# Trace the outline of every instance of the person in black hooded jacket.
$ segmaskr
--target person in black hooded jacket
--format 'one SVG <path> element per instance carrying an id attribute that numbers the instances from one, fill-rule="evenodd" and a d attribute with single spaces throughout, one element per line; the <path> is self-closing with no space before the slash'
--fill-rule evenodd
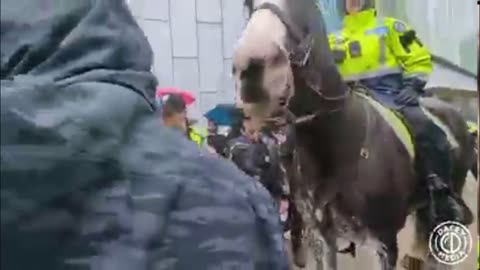
<path id="1" fill-rule="evenodd" d="M 143 33 L 135 22 L 123 0 L 74 1 L 70 0 L 1 0 L 1 270 L 47 269 L 52 270 L 77 269 L 122 270 L 175 269 L 286 269 L 287 265 L 277 210 L 265 189 L 246 177 L 231 164 L 200 151 L 193 143 L 160 125 L 152 102 L 156 81 L 150 72 L 152 52 Z"/>
<path id="2" fill-rule="evenodd" d="M 281 168 L 280 160 L 277 153 L 279 149 L 276 141 L 272 135 L 265 131 L 259 132 L 254 131 L 250 126 L 250 119 L 240 112 L 238 115 L 239 120 L 237 120 L 232 129 L 231 136 L 233 137 L 227 142 L 226 157 L 232 161 L 237 167 L 248 175 L 259 181 L 269 192 L 272 197 L 277 201 L 282 197 L 284 190 L 282 186 L 284 175 Z"/>

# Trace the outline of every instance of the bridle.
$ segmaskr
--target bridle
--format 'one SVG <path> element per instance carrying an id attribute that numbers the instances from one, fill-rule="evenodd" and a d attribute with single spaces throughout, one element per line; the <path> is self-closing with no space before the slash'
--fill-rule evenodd
<path id="1" fill-rule="evenodd" d="M 290 38 L 287 44 L 288 57 L 292 66 L 299 71 L 299 73 L 304 79 L 308 87 L 314 91 L 316 95 L 320 97 L 325 104 L 322 108 L 314 113 L 303 116 L 295 116 L 294 123 L 297 125 L 305 123 L 310 121 L 325 113 L 331 113 L 341 111 L 343 103 L 350 93 L 347 91 L 343 94 L 336 96 L 325 95 L 321 88 L 321 77 L 311 64 L 311 54 L 315 41 L 313 33 L 304 34 L 304 31 L 291 21 L 289 17 L 276 5 L 271 3 L 266 2 L 253 9 L 252 14 L 256 11 L 264 9 L 271 11 L 284 25 Z"/>

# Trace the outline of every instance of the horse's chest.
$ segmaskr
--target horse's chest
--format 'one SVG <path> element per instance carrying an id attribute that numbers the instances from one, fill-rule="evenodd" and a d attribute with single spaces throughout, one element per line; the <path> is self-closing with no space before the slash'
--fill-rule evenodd
<path id="1" fill-rule="evenodd" d="M 346 214 L 336 207 L 335 190 L 324 191 L 320 191 L 317 184 L 315 170 L 311 167 L 305 168 L 306 165 L 312 165 L 305 161 L 305 156 L 296 151 L 294 154 L 294 160 L 293 164 L 295 169 L 294 177 L 291 189 L 295 205 L 303 220 L 306 227 L 307 231 L 314 230 L 318 230 L 320 224 L 325 223 L 327 218 L 330 222 L 330 233 L 334 233 L 341 242 L 343 240 L 349 243 L 354 242 L 359 245 L 377 245 L 366 228 L 357 217 Z M 327 206 L 329 209 L 326 211 Z"/>
<path id="2" fill-rule="evenodd" d="M 306 226 L 306 230 L 318 230 L 320 225 L 328 219 L 330 233 L 335 234 L 338 240 L 339 247 L 348 246 L 351 241 L 359 245 L 365 245 L 375 247 L 377 247 L 378 243 L 371 235 L 366 227 L 362 224 L 361 220 L 353 216 L 349 216 L 344 214 L 332 204 L 322 206 L 315 202 L 315 197 L 312 191 L 306 189 L 302 189 L 302 192 L 297 192 L 294 197 L 296 206 Z M 329 211 L 326 211 L 326 207 L 329 207 Z"/>
<path id="3" fill-rule="evenodd" d="M 330 216 L 328 217 L 331 221 L 332 229 L 339 239 L 344 240 L 348 242 L 354 242 L 357 244 L 364 244 L 369 237 L 368 232 L 366 228 L 359 219 L 353 216 L 349 216 L 345 215 L 333 206 L 332 205 L 329 212 Z"/>
<path id="4" fill-rule="evenodd" d="M 313 192 L 311 190 L 305 189 L 299 189 L 293 194 L 295 203 L 298 211 L 301 215 L 304 220 L 313 222 L 313 216 L 315 216 L 315 211 L 319 209 L 319 207 L 315 205 L 315 201 Z M 321 221 L 321 216 L 320 217 L 316 217 L 317 221 Z M 319 214 L 321 215 L 321 213 L 317 213 L 317 215 Z"/>

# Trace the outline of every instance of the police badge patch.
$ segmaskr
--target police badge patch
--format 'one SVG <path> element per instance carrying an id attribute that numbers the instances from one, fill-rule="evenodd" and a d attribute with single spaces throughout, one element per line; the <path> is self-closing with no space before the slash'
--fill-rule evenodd
<path id="1" fill-rule="evenodd" d="M 349 48 L 349 52 L 351 57 L 354 58 L 362 56 L 362 52 L 360 42 L 355 40 L 355 41 L 350 42 L 348 46 Z"/>
<path id="2" fill-rule="evenodd" d="M 393 29 L 397 32 L 401 33 L 405 32 L 407 27 L 406 26 L 405 24 L 399 21 L 395 21 L 393 25 Z"/>

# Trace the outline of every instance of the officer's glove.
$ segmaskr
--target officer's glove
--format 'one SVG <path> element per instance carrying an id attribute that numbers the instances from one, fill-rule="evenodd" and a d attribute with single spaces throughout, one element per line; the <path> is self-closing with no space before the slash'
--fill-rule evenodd
<path id="1" fill-rule="evenodd" d="M 419 103 L 419 99 L 420 95 L 419 92 L 410 87 L 405 87 L 407 88 L 402 89 L 398 95 L 396 97 L 394 101 L 399 105 L 418 105 Z"/>
<path id="2" fill-rule="evenodd" d="M 394 102 L 400 105 L 419 105 L 419 99 L 424 93 L 423 89 L 427 81 L 414 77 L 410 77 L 403 80 L 403 88 L 397 96 Z"/>

